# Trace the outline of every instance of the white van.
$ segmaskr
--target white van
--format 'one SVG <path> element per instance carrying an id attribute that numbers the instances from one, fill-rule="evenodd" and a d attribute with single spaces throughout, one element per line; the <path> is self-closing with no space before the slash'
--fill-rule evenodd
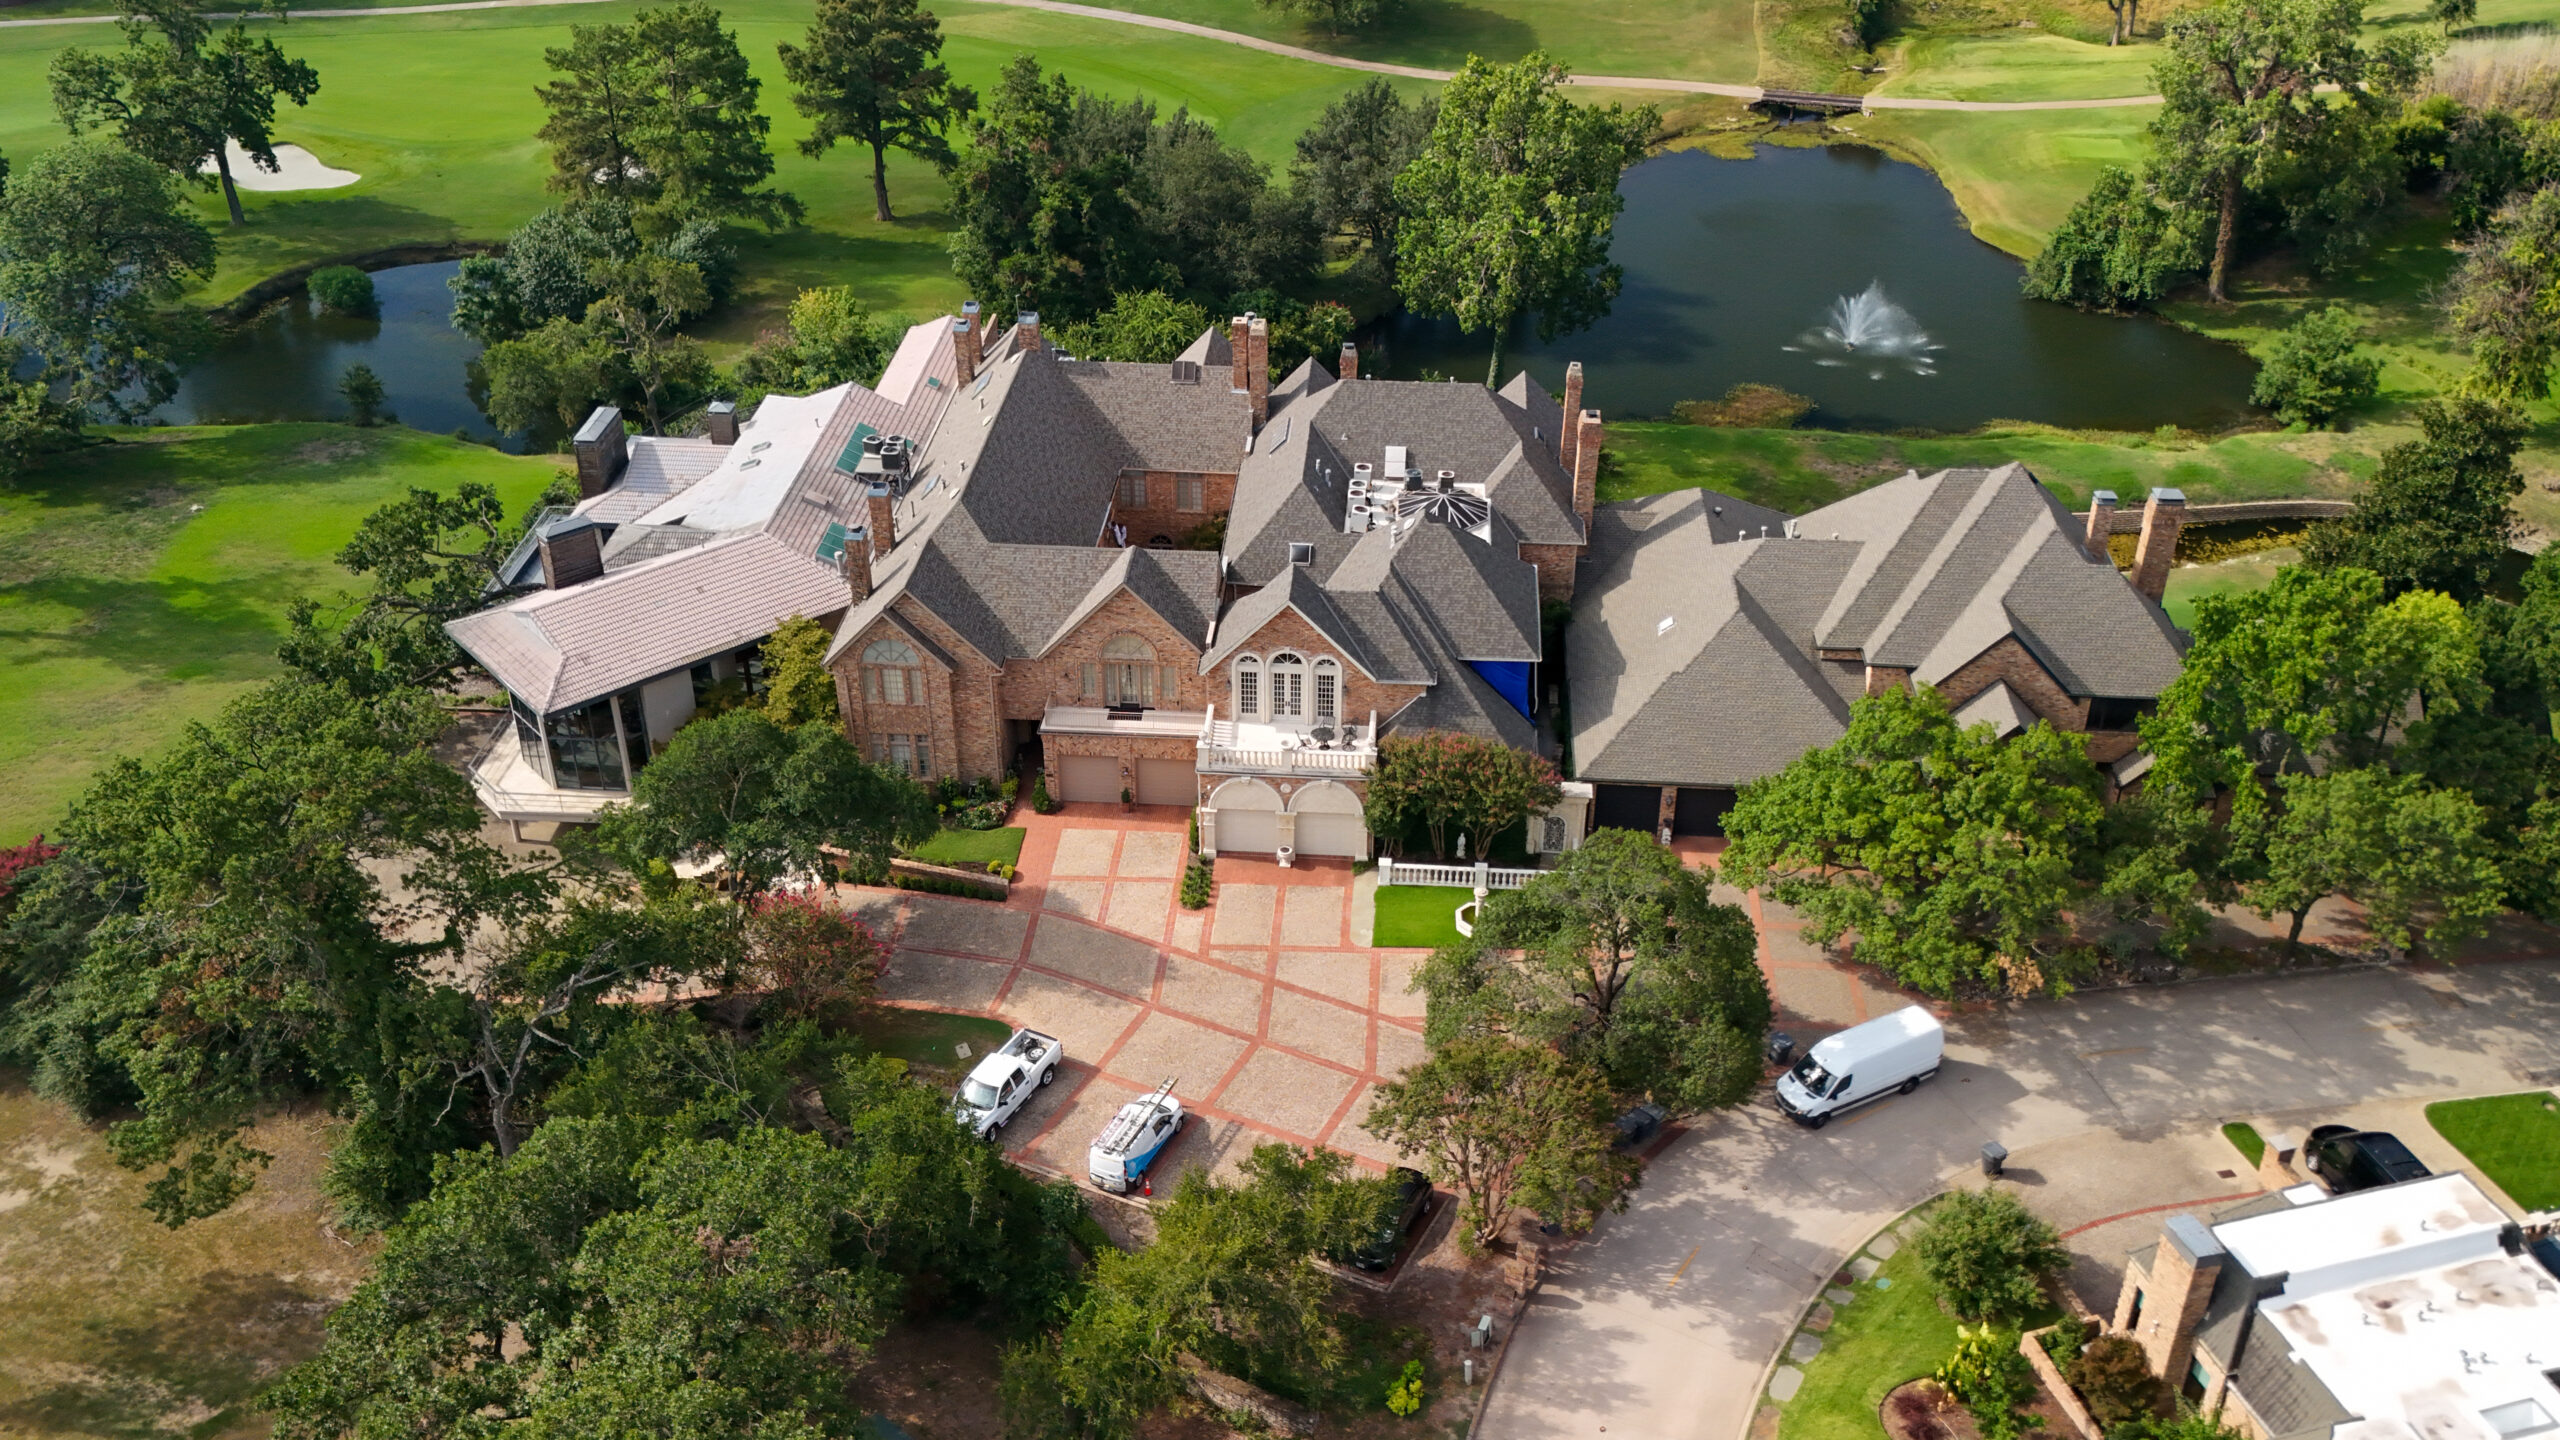
<path id="1" fill-rule="evenodd" d="M 1786 1115 L 1809 1128 L 1819 1129 L 1835 1115 L 1889 1093 L 1909 1094 L 1921 1081 L 1934 1077 L 1941 1065 L 1944 1038 L 1942 1025 L 1925 1008 L 1915 1005 L 1832 1035 L 1814 1045 L 1776 1085 L 1778 1105 Z"/>

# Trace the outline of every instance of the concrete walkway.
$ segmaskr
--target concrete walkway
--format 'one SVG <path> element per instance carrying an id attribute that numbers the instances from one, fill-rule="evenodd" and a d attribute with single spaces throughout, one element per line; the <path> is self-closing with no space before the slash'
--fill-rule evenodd
<path id="1" fill-rule="evenodd" d="M 1509 1355 L 1480 1433 L 1495 1440 L 1632 1435 L 1664 1440 L 1739 1440 L 1751 1423 L 1772 1358 L 1842 1261 L 1899 1212 L 1977 1172 L 1979 1146 L 1996 1139 L 2033 1165 L 2020 1179 L 2057 1188 L 2043 1205 L 2074 1219 L 2097 1255 L 2135 1243 L 2160 1213 L 2255 1188 L 2195 1133 L 2231 1118 L 2303 1128 L 2380 1104 L 2528 1088 L 2560 1082 L 2560 965 L 2538 961 L 2478 965 L 2448 972 L 2365 970 L 2103 993 L 1952 1022 L 1947 1067 L 1931 1085 L 1810 1133 L 1761 1108 L 1709 1120 L 1652 1164 L 1630 1210 L 1558 1255 Z M 2105 1276 L 2074 1269 L 2082 1293 L 2106 1287 Z"/>
<path id="2" fill-rule="evenodd" d="M 1452 71 L 1356 59 L 1242 33 L 1162 17 L 1060 0 L 971 0 L 1150 29 L 1239 46 L 1290 59 L 1342 69 L 1428 81 L 1447 81 Z M 2137 107 L 2160 103 L 2158 95 L 2006 102 L 1869 96 L 1865 108 L 1989 112 Z M 446 3 L 359 8 L 313 8 L 293 11 L 300 18 L 356 18 L 607 3 L 611 0 L 456 0 Z M 1760 86 L 1657 77 L 1573 74 L 1567 83 L 1586 87 L 1716 95 L 1758 101 L 1764 92 Z M 0 28 L 114 23 L 114 14 L 0 20 Z"/>

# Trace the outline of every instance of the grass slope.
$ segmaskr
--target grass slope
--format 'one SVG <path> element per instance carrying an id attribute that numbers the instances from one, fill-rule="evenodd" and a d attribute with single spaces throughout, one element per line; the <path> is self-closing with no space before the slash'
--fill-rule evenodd
<path id="1" fill-rule="evenodd" d="M 317 1180 L 337 1124 L 318 1114 L 271 1115 L 242 1139 L 275 1157 L 248 1200 L 222 1215 L 168 1231 L 140 1208 L 145 1176 L 117 1168 L 98 1129 L 83 1124 L 63 1106 L 33 1096 L 19 1076 L 0 1077 L 0 1254 L 8 1257 L 11 1303 L 0 1312 L 0 1431 L 15 1436 L 107 1437 L 111 1440 L 248 1440 L 269 1428 L 248 1403 L 277 1370 L 316 1351 L 326 1311 L 350 1291 L 369 1265 L 374 1246 L 329 1230 Z"/>
<path id="2" fill-rule="evenodd" d="M 222 221 L 218 197 L 202 196 L 199 207 L 222 241 L 218 270 L 199 298 L 212 303 L 237 294 L 259 278 L 299 263 L 411 242 L 500 238 L 553 199 L 544 189 L 548 158 L 533 136 L 544 118 L 535 88 L 550 78 L 542 52 L 567 43 L 569 26 L 627 19 L 630 5 L 586 5 L 470 13 L 293 21 L 279 38 L 319 70 L 323 87 L 309 107 L 280 114 L 277 135 L 365 178 L 341 190 L 244 196 L 250 223 L 235 229 Z M 763 83 L 762 110 L 773 119 L 778 182 L 810 206 L 807 225 L 778 233 L 735 231 L 745 275 L 742 300 L 711 327 L 711 339 L 748 340 L 805 285 L 851 283 L 879 308 L 930 314 L 962 299 L 947 259 L 943 182 L 928 165 L 893 157 L 890 179 L 897 223 L 872 221 L 867 158 L 844 146 L 815 161 L 796 152 L 809 124 L 792 109 L 775 46 L 802 38 L 810 10 L 787 0 L 745 0 L 720 7 Z M 1297 134 L 1360 76 L 1215 42 L 1063 16 L 942 0 L 947 61 L 960 79 L 984 89 L 1012 56 L 1028 51 L 1089 89 L 1189 108 L 1265 161 L 1284 168 Z M 85 25 L 0 29 L 0 152 L 19 160 L 62 139 L 50 107 L 44 71 L 61 48 L 121 44 L 113 28 Z"/>
<path id="3" fill-rule="evenodd" d="M 332 560 L 365 514 L 412 486 L 448 491 L 467 479 L 493 484 L 514 508 L 541 492 L 559 465 L 399 429 L 365 431 L 317 423 L 124 432 L 120 442 L 56 458 L 0 497 L 0 664 L 12 681 L 0 694 L 0 844 L 52 826 L 98 765 L 114 755 L 148 753 L 274 672 L 286 609 L 297 596 L 343 594 L 352 581 Z"/>
<path id="4" fill-rule="evenodd" d="M 2517 1094 L 2437 1103 L 2428 1107 L 2426 1116 L 2435 1129 L 2519 1205 L 2531 1211 L 2560 1207 L 2560 1103 L 2548 1090 Z"/>

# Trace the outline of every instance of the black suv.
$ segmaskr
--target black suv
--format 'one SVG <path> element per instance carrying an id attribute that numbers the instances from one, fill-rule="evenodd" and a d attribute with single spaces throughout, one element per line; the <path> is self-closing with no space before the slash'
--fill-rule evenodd
<path id="1" fill-rule="evenodd" d="M 2432 1172 L 2393 1135 L 2386 1132 L 2360 1131 L 2345 1125 L 2328 1125 L 2311 1130 L 2305 1152 L 2307 1166 L 2336 1193 L 2342 1194 L 2428 1177 Z"/>
<path id="2" fill-rule="evenodd" d="M 1428 1176 L 1407 1166 L 1391 1172 L 1388 1178 L 1396 1187 L 1395 1205 L 1377 1231 L 1341 1258 L 1361 1270 L 1371 1272 L 1385 1271 L 1394 1263 L 1409 1232 L 1427 1212 L 1434 1189 Z"/>

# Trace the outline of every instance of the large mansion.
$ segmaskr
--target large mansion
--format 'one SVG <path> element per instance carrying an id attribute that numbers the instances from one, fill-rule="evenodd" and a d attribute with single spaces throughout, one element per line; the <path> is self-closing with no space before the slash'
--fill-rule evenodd
<path id="1" fill-rule="evenodd" d="M 510 593 L 450 632 L 512 695 L 514 732 L 474 769 L 484 803 L 516 823 L 591 820 L 718 687 L 756 686 L 762 640 L 794 614 L 824 622 L 846 731 L 869 755 L 922 777 L 983 778 L 1035 766 L 1060 800 L 1194 807 L 1204 850 L 1365 857 L 1362 799 L 1381 735 L 1453 730 L 1555 755 L 1560 675 L 1543 673 L 1542 603 L 1571 601 L 1572 760 L 1602 788 L 1603 823 L 1712 828 L 1732 787 L 1837 734 L 1850 694 L 1912 679 L 1957 687 L 1968 718 L 2116 732 L 2176 673 L 2177 643 L 2152 583 L 2137 589 L 2066 531 L 2072 517 L 2020 467 L 1907 477 L 1798 520 L 1702 491 L 1598 508 L 1601 413 L 1584 407 L 1579 363 L 1556 398 L 1523 372 L 1502 388 L 1360 378 L 1357 350 L 1272 378 L 1266 324 L 1250 315 L 1204 333 L 1170 365 L 1074 360 L 1044 343 L 1036 316 L 982 328 L 974 307 L 910 329 L 877 384 L 765 399 L 746 420 L 715 406 L 707 439 L 626 438 L 618 413 L 601 409 L 575 437 L 581 503 L 538 524 L 503 579 Z M 1586 805 L 1533 836 L 1545 850 L 1578 844 Z"/>

